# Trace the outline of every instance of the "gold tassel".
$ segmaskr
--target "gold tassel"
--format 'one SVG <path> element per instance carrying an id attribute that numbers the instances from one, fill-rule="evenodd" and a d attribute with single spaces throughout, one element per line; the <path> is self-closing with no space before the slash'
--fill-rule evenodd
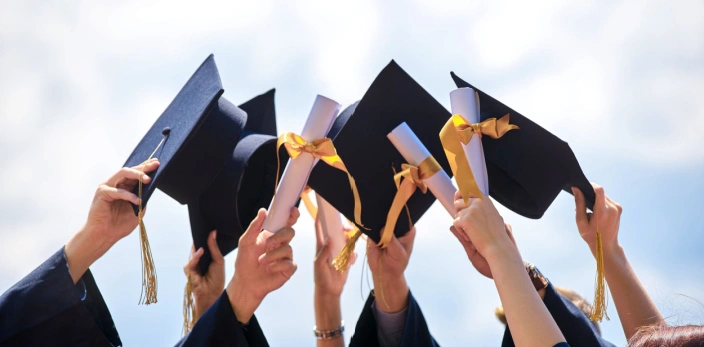
<path id="1" fill-rule="evenodd" d="M 353 235 L 347 242 L 343 248 L 333 261 L 332 263 L 336 270 L 344 272 L 347 268 L 351 255 L 354 253 L 357 240 L 361 237 L 362 233 L 359 228 L 355 228 L 356 230 Z"/>
<path id="2" fill-rule="evenodd" d="M 195 305 L 193 296 L 192 287 L 191 277 L 187 275 L 187 282 L 184 290 L 183 309 L 183 317 L 184 317 L 182 333 L 185 335 L 192 329 L 195 323 Z"/>
<path id="3" fill-rule="evenodd" d="M 140 297 L 139 304 L 143 304 L 148 305 L 157 302 L 157 276 L 151 250 L 146 231 L 145 225 L 143 221 L 144 211 L 142 203 L 142 195 L 143 185 L 141 179 L 138 182 L 138 195 L 139 199 L 138 214 L 138 222 L 140 230 L 140 239 L 142 267 L 142 292 Z M 141 170 L 142 175 L 147 164 L 149 163 L 156 152 L 165 141 L 171 130 L 166 127 L 162 133 L 163 137 L 160 142 L 149 157 L 144 163 Z"/>
<path id="4" fill-rule="evenodd" d="M 596 252 L 597 270 L 595 288 L 595 292 L 592 313 L 589 320 L 600 322 L 604 319 L 609 320 L 607 313 L 607 291 L 605 277 L 603 253 L 603 248 L 601 234 L 598 227 L 598 221 L 596 207 L 594 210 L 594 217 L 596 221 L 597 230 L 596 235 Z"/>
<path id="5" fill-rule="evenodd" d="M 157 302 L 157 277 L 154 263 L 150 247 L 142 217 L 143 213 L 141 210 L 139 213 L 140 240 L 142 259 L 142 295 L 141 293 L 139 304 L 143 304 L 148 305 Z"/>

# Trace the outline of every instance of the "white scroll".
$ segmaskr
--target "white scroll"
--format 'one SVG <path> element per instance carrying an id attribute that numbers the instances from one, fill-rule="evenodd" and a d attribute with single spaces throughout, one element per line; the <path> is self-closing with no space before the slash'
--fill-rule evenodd
<path id="1" fill-rule="evenodd" d="M 417 166 L 427 158 L 431 156 L 431 154 L 420 140 L 405 122 L 399 125 L 390 133 L 387 136 L 404 158 L 410 165 Z M 424 180 L 424 182 L 428 188 L 450 214 L 451 216 L 455 216 L 454 199 L 454 195 L 457 190 L 452 181 L 445 171 L 441 169 L 429 178 Z"/>
<path id="2" fill-rule="evenodd" d="M 269 215 L 263 229 L 275 232 L 285 227 L 291 210 L 295 205 L 307 183 L 311 170 L 318 160 L 310 153 L 303 152 L 295 159 L 291 159 L 286 166 L 276 192 L 269 209 Z M 326 136 L 340 110 L 341 105 L 334 101 L 318 94 L 311 111 L 300 135 L 306 141 L 311 142 Z"/>
<path id="3" fill-rule="evenodd" d="M 484 195 L 488 195 L 489 191 L 488 175 L 480 136 L 473 136 L 467 145 L 463 145 L 464 151 L 471 168 L 474 177 L 478 187 Z M 452 91 L 450 94 L 452 113 L 461 115 L 472 124 L 480 123 L 479 102 L 475 92 L 472 88 L 460 88 Z"/>

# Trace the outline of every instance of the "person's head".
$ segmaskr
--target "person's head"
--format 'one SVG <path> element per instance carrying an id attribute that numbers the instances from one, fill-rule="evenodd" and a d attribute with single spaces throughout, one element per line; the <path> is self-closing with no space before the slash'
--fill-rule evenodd
<path id="1" fill-rule="evenodd" d="M 592 305 L 586 301 L 586 300 L 573 290 L 567 288 L 555 286 L 556 291 L 561 295 L 572 302 L 575 306 L 579 308 L 585 315 L 589 316 L 592 311 Z M 502 306 L 496 307 L 495 313 L 496 317 L 504 324 L 507 324 L 506 317 Z M 598 322 L 594 321 L 592 323 L 596 331 L 601 335 L 600 327 Z"/>
<path id="2" fill-rule="evenodd" d="M 632 347 L 649 347 L 672 346 L 686 347 L 693 346 L 704 346 L 704 326 L 699 325 L 669 326 L 666 323 L 661 325 L 643 327 L 629 340 L 628 345 Z"/>

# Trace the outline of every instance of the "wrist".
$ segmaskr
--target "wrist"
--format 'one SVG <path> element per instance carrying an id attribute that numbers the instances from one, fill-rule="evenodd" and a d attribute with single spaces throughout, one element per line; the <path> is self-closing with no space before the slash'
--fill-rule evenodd
<path id="1" fill-rule="evenodd" d="M 340 297 L 319 295 L 316 292 L 314 301 L 315 311 L 315 322 L 318 330 L 332 330 L 338 328 L 342 319 L 341 316 L 341 312 Z"/>
<path id="2" fill-rule="evenodd" d="M 506 261 L 523 263 L 519 252 L 515 245 L 514 245 L 510 241 L 506 242 L 499 242 L 484 249 L 480 253 L 487 261 L 491 268 L 495 263 L 502 262 L 506 262 Z"/>
<path id="3" fill-rule="evenodd" d="M 64 249 L 70 274 L 75 284 L 79 280 L 92 264 L 103 255 L 111 248 L 112 244 L 101 239 L 96 231 L 84 225 L 66 244 Z"/>
<path id="4" fill-rule="evenodd" d="M 377 308 L 386 313 L 396 313 L 401 311 L 408 306 L 409 290 L 405 278 L 402 274 L 401 276 L 374 276 L 374 293 L 377 304 Z"/>
<path id="5" fill-rule="evenodd" d="M 253 292 L 241 286 L 235 276 L 226 289 L 227 295 L 234 313 L 239 322 L 245 324 L 249 322 L 255 311 L 263 299 L 253 295 Z"/>
<path id="6" fill-rule="evenodd" d="M 219 296 L 203 295 L 197 295 L 196 296 L 194 292 L 194 300 L 195 314 L 196 320 L 204 314 L 217 300 Z"/>

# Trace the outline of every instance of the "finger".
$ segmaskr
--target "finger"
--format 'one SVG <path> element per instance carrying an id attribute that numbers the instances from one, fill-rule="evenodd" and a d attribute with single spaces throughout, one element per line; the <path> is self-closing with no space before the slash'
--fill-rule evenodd
<path id="1" fill-rule="evenodd" d="M 572 187 L 573 194 L 575 199 L 576 211 L 576 222 L 579 227 L 586 226 L 588 225 L 588 219 L 587 212 L 586 203 L 584 195 L 579 188 L 575 187 Z"/>
<path id="2" fill-rule="evenodd" d="M 607 204 L 615 208 L 620 216 L 621 212 L 622 214 L 623 209 L 621 205 L 617 202 L 612 199 L 608 196 L 605 196 L 606 200 L 607 200 Z"/>
<path id="3" fill-rule="evenodd" d="M 600 210 L 605 208 L 606 206 L 605 192 L 603 187 L 597 184 L 593 183 L 592 182 L 593 189 L 594 187 L 595 196 L 595 200 L 594 209 Z"/>
<path id="4" fill-rule="evenodd" d="M 191 248 L 190 255 L 189 259 L 193 257 L 195 252 L 195 247 L 193 243 L 192 242 Z"/>
<path id="5" fill-rule="evenodd" d="M 328 244 L 324 244 L 321 248 L 317 250 L 316 255 L 314 259 L 314 262 L 318 262 L 320 260 L 326 260 L 328 251 L 329 250 L 329 246 Z"/>
<path id="6" fill-rule="evenodd" d="M 250 224 L 246 231 L 240 238 L 240 243 L 251 244 L 255 242 L 260 232 L 262 231 L 263 225 L 267 217 L 267 211 L 261 207 L 258 212 L 256 217 Z"/>
<path id="7" fill-rule="evenodd" d="M 459 213 L 459 212 L 467 207 L 467 206 L 462 198 L 460 196 L 460 198 L 455 200 L 454 203 L 455 213 Z"/>
<path id="8" fill-rule="evenodd" d="M 212 262 L 219 264 L 224 264 L 224 257 L 221 252 L 218 245 L 217 240 L 217 231 L 213 230 L 210 234 L 207 241 L 209 250 L 212 258 Z"/>
<path id="9" fill-rule="evenodd" d="M 286 227 L 292 227 L 297 221 L 300 215 L 300 213 L 297 207 L 293 207 L 290 212 L 289 218 L 287 220 Z"/>
<path id="10" fill-rule="evenodd" d="M 297 268 L 297 264 L 292 260 L 288 259 L 273 263 L 267 266 L 267 271 L 270 273 L 281 273 L 286 279 L 290 279 L 292 275 L 296 272 Z"/>
<path id="11" fill-rule="evenodd" d="M 289 227 L 285 227 L 275 234 L 274 234 L 266 240 L 266 251 L 274 250 L 274 249 L 278 248 L 283 245 L 289 243 L 295 235 L 295 230 Z"/>
<path id="12" fill-rule="evenodd" d="M 456 200 L 463 199 L 463 198 L 460 191 L 458 190 L 457 190 L 454 195 L 454 200 Z"/>
<path id="13" fill-rule="evenodd" d="M 267 265 L 283 259 L 293 259 L 293 253 L 291 245 L 284 245 L 269 252 L 268 252 L 261 255 L 258 260 L 261 265 Z"/>
<path id="14" fill-rule="evenodd" d="M 140 201 L 139 197 L 131 192 L 121 188 L 112 187 L 104 184 L 99 187 L 98 192 L 102 195 L 104 199 L 110 202 L 117 200 L 122 200 L 130 202 L 133 204 L 138 205 Z"/>
<path id="15" fill-rule="evenodd" d="M 357 259 L 357 254 L 355 250 L 351 255 L 348 261 L 347 271 L 354 263 L 355 263 Z"/>
<path id="16" fill-rule="evenodd" d="M 322 228 L 322 224 L 320 218 L 316 218 L 315 222 L 316 240 L 316 254 L 318 254 L 326 242 L 325 241 Z"/>
<path id="17" fill-rule="evenodd" d="M 187 275 L 197 273 L 198 264 L 200 260 L 200 259 L 204 253 L 204 250 L 201 246 L 193 255 L 184 268 L 184 271 Z"/>
<path id="18" fill-rule="evenodd" d="M 109 179 L 106 183 L 108 185 L 114 187 L 123 182 L 127 180 L 137 181 L 141 181 L 145 184 L 151 182 L 151 178 L 145 174 L 141 171 L 134 168 L 123 167 Z"/>
<path id="19" fill-rule="evenodd" d="M 144 162 L 141 164 L 130 168 L 147 173 L 151 172 L 155 170 L 160 166 L 160 162 L 155 158 L 153 158 L 147 162 Z"/>
<path id="20" fill-rule="evenodd" d="M 470 242 L 469 238 L 468 237 L 465 233 L 458 230 L 455 226 L 451 226 L 450 229 L 450 230 L 453 234 L 461 243 L 466 242 Z"/>

